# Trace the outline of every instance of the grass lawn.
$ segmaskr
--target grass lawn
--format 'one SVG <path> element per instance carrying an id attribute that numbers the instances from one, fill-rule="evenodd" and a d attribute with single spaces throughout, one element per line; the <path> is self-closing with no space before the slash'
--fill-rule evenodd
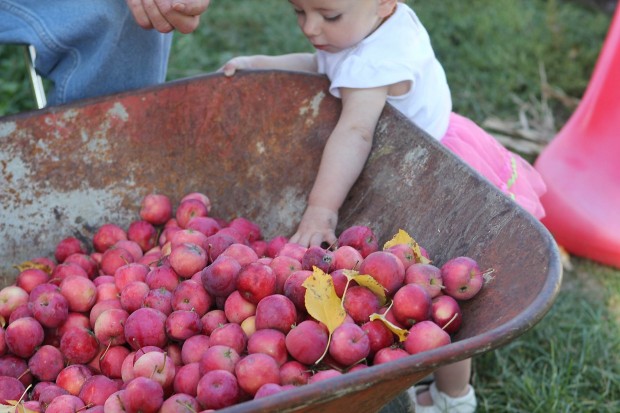
<path id="1" fill-rule="evenodd" d="M 492 116 L 508 122 L 529 119 L 531 125 L 543 125 L 548 138 L 563 125 L 574 109 L 575 101 L 583 94 L 610 22 L 611 13 L 589 5 L 597 1 L 527 0 L 476 0 L 462 1 L 410 0 L 428 29 L 439 57 L 444 64 L 453 93 L 455 110 L 481 123 Z M 600 265 L 588 260 L 571 257 L 572 268 L 565 269 L 562 290 L 550 313 L 530 331 L 502 348 L 475 358 L 473 381 L 479 397 L 479 412 L 620 412 L 620 270 Z M 213 71 L 233 55 L 309 51 L 309 46 L 298 30 L 291 7 L 285 0 L 214 0 L 199 29 L 195 34 L 175 37 L 169 72 L 171 80 Z M 0 46 L 0 115 L 33 109 L 33 102 L 25 75 L 21 50 L 10 46 Z"/>

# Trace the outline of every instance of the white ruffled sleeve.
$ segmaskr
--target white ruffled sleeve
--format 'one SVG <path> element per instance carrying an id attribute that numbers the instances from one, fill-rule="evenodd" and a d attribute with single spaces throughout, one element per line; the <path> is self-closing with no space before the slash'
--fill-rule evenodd
<path id="1" fill-rule="evenodd" d="M 410 81 L 412 89 L 415 82 L 414 76 L 411 67 L 399 62 L 395 62 L 390 60 L 370 61 L 357 55 L 350 55 L 338 67 L 333 74 L 327 73 L 331 81 L 329 91 L 334 97 L 341 98 L 339 88 L 371 88 L 389 85 L 405 81 Z"/>

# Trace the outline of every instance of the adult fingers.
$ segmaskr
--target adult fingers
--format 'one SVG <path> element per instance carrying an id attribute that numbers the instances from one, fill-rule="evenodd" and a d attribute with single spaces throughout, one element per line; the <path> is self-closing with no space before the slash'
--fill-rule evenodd
<path id="1" fill-rule="evenodd" d="M 151 23 L 153 28 L 163 33 L 171 32 L 175 27 L 172 21 L 165 15 L 170 12 L 170 4 L 169 0 L 166 2 L 162 2 L 159 0 L 141 0 L 142 6 L 147 16 Z"/>
<path id="2" fill-rule="evenodd" d="M 173 0 L 173 9 L 183 14 L 191 16 L 198 16 L 205 12 L 208 7 L 210 3 L 210 0 Z"/>
<path id="3" fill-rule="evenodd" d="M 142 4 L 142 0 L 125 0 L 137 24 L 141 27 L 145 29 L 152 29 L 153 26 Z"/>

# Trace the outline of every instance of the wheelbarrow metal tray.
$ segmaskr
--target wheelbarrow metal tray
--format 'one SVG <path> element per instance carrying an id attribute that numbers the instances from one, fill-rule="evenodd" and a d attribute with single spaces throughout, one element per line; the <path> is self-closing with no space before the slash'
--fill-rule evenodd
<path id="1" fill-rule="evenodd" d="M 263 71 L 242 73 L 230 78 L 215 74 L 186 79 L 151 88 L 82 101 L 78 103 L 0 118 L 1 167 L 0 250 L 0 287 L 13 283 L 18 271 L 12 266 L 33 257 L 52 256 L 57 241 L 73 235 L 89 243 L 99 226 L 110 221 L 126 227 L 137 218 L 141 198 L 151 192 L 167 193 L 175 204 L 188 192 L 202 191 L 214 202 L 211 215 L 229 219 L 242 216 L 258 222 L 266 239 L 279 235 L 292 235 L 300 218 L 320 160 L 323 146 L 338 118 L 341 102 L 327 94 L 328 81 L 322 76 L 288 72 Z M 375 231 L 382 244 L 403 228 L 428 250 L 436 265 L 461 254 L 475 258 L 483 269 L 494 268 L 493 278 L 474 299 L 463 303 L 463 326 L 450 345 L 257 400 L 245 402 L 222 410 L 227 412 L 292 411 L 319 412 L 372 412 L 438 367 L 498 348 L 529 330 L 546 314 L 556 297 L 561 281 L 561 264 L 553 238 L 540 223 L 388 105 L 379 120 L 370 158 L 341 210 L 338 232 L 351 225 L 367 225 Z"/>

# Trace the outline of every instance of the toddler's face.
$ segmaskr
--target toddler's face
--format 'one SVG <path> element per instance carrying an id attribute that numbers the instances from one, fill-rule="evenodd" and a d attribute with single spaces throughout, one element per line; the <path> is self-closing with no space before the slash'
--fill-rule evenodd
<path id="1" fill-rule="evenodd" d="M 303 33 L 313 45 L 317 49 L 333 53 L 355 45 L 374 31 L 381 23 L 384 18 L 389 15 L 395 5 L 396 1 L 384 0 L 289 0 L 297 15 L 298 23 Z"/>

